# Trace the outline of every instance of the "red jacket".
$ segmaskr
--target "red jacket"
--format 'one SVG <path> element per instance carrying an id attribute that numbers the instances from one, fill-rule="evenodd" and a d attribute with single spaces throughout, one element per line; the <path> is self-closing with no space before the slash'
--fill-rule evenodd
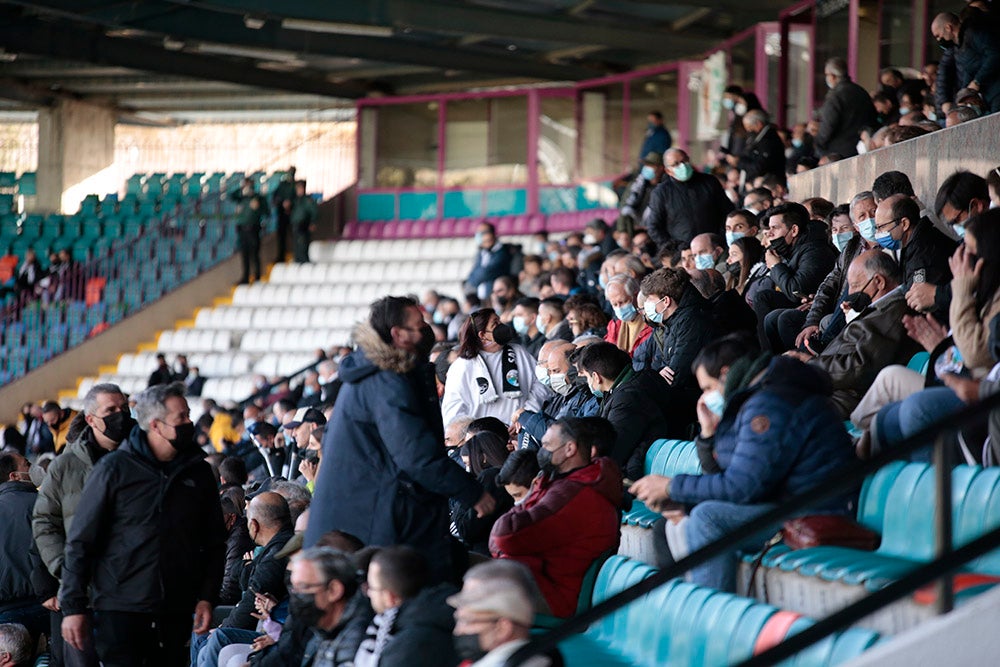
<path id="1" fill-rule="evenodd" d="M 606 335 L 604 340 L 614 345 L 618 345 L 618 338 L 620 329 L 623 324 L 621 320 L 614 318 L 608 322 Z M 630 350 L 625 350 L 631 356 L 640 343 L 646 340 L 653 333 L 653 328 L 647 324 L 639 333 Z"/>
<path id="2" fill-rule="evenodd" d="M 495 522 L 490 538 L 490 551 L 495 558 L 510 558 L 523 563 L 530 569 L 554 616 L 567 617 L 575 613 L 584 575 L 589 566 L 604 552 L 617 549 L 620 536 L 620 507 L 622 500 L 622 474 L 613 460 L 599 457 L 588 465 L 563 476 L 542 477 L 537 487 L 522 504 L 513 508 Z"/>

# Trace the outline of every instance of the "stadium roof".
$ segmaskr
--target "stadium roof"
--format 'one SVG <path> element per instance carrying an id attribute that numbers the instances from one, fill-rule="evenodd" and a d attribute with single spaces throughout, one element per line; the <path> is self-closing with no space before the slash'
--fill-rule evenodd
<path id="1" fill-rule="evenodd" d="M 117 106 L 126 120 L 184 120 L 207 114 L 317 112 L 350 106 L 350 100 L 371 95 L 401 95 L 529 83 L 584 80 L 683 57 L 697 57 L 726 38 L 759 21 L 773 19 L 788 0 L 759 0 L 748 7 L 743 0 L 464 0 L 148 0 L 127 2 L 104 0 L 25 0 L 0 2 L 0 110 L 31 110 L 64 96 Z"/>

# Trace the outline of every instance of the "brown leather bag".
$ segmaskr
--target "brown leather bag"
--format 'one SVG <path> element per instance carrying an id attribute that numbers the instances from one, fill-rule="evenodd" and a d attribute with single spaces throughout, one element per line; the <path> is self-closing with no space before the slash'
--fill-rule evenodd
<path id="1" fill-rule="evenodd" d="M 793 550 L 825 546 L 837 546 L 866 551 L 874 551 L 880 543 L 880 535 L 861 525 L 851 518 L 838 515 L 810 515 L 789 520 L 784 523 L 783 530 L 784 543 Z"/>

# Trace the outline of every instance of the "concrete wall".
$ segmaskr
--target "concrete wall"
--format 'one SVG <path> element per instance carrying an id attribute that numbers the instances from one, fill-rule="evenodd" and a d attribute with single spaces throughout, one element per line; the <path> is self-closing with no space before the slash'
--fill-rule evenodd
<path id="1" fill-rule="evenodd" d="M 789 183 L 791 198 L 798 201 L 815 196 L 821 196 L 835 203 L 847 203 L 858 192 L 870 189 L 875 177 L 887 171 L 898 170 L 908 175 L 920 200 L 932 209 L 938 188 L 949 175 L 960 169 L 971 171 L 982 176 L 1000 164 L 1000 113 L 975 120 L 866 154 L 841 161 L 791 177 Z"/>
<path id="2" fill-rule="evenodd" d="M 114 164 L 115 143 L 114 138 L 116 115 L 112 109 L 70 100 L 61 100 L 53 107 L 39 111 L 38 182 L 38 194 L 35 200 L 35 208 L 40 211 L 76 212 L 81 196 L 79 191 L 91 189 L 95 192 L 104 192 L 118 189 L 115 183 L 109 190 L 106 183 L 97 183 L 92 180 Z M 112 178 L 109 169 L 108 178 Z"/>

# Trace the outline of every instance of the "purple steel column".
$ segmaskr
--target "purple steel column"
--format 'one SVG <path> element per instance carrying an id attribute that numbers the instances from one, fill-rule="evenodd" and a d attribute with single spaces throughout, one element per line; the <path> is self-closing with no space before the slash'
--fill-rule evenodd
<path id="1" fill-rule="evenodd" d="M 447 101 L 443 98 L 438 98 L 438 167 L 437 190 L 437 219 L 443 218 L 444 212 L 444 176 L 446 164 L 445 158 L 446 142 L 446 132 L 447 112 L 446 107 Z"/>
<path id="2" fill-rule="evenodd" d="M 848 46 L 848 69 L 851 79 L 857 79 L 858 52 L 859 44 L 859 30 L 860 32 L 859 16 L 860 0 L 850 0 L 849 7 Z"/>
<path id="3" fill-rule="evenodd" d="M 539 212 L 539 198 L 538 147 L 540 132 L 540 101 L 538 89 L 528 90 L 527 99 L 528 128 L 527 135 L 527 170 L 528 174 L 526 212 L 531 215 Z"/>

